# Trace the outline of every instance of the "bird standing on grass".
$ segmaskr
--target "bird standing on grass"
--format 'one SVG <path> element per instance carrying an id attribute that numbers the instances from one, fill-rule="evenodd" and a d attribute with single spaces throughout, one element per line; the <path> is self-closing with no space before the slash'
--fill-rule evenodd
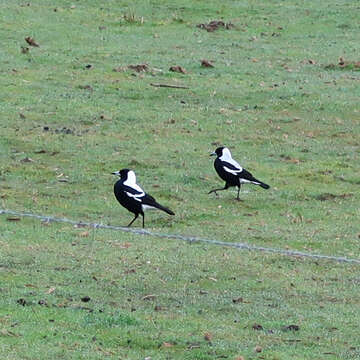
<path id="1" fill-rule="evenodd" d="M 217 194 L 217 191 L 225 190 L 231 187 L 236 186 L 238 189 L 237 200 L 240 200 L 239 196 L 241 184 L 250 183 L 260 186 L 265 189 L 269 189 L 270 186 L 254 178 L 252 174 L 246 170 L 241 167 L 232 157 L 230 152 L 228 148 L 224 147 L 219 147 L 214 152 L 209 155 L 212 156 L 217 156 L 214 162 L 214 166 L 216 171 L 222 180 L 223 179 L 225 182 L 225 188 L 214 189 L 209 192 L 209 194 L 213 193 Z"/>
<path id="2" fill-rule="evenodd" d="M 150 195 L 145 193 L 142 189 L 136 182 L 136 177 L 134 171 L 127 169 L 123 169 L 112 173 L 114 175 L 120 176 L 120 179 L 115 183 L 114 188 L 114 192 L 115 196 L 122 206 L 124 207 L 129 211 L 135 214 L 134 219 L 129 223 L 128 227 L 130 227 L 134 221 L 138 218 L 139 214 L 141 214 L 143 219 L 142 226 L 144 229 L 144 211 L 149 210 L 158 209 L 164 211 L 170 215 L 175 215 L 171 210 L 157 203 L 155 199 Z"/>

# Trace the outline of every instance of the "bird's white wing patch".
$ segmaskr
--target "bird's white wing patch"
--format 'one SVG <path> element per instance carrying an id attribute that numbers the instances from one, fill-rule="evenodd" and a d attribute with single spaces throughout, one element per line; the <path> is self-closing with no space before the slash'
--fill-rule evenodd
<path id="1" fill-rule="evenodd" d="M 224 147 L 222 157 L 221 155 L 220 160 L 227 162 L 235 167 L 241 172 L 243 169 L 237 161 L 233 159 L 229 150 L 230 149 L 225 148 Z M 231 170 L 234 171 L 236 170 Z"/>
<path id="2" fill-rule="evenodd" d="M 141 195 L 139 194 L 135 196 L 144 196 L 145 194 L 143 190 L 136 182 L 136 177 L 134 172 L 133 171 L 129 171 L 128 173 L 128 177 L 126 181 L 124 181 L 123 185 L 130 187 L 139 192 L 142 193 Z"/>
<path id="3" fill-rule="evenodd" d="M 227 168 L 229 167 L 223 166 L 224 170 L 227 172 L 237 176 L 242 170 L 241 166 L 239 170 L 234 170 Z"/>
<path id="4" fill-rule="evenodd" d="M 146 205 L 142 204 L 142 209 L 143 211 L 150 210 L 156 210 L 158 209 L 152 206 L 148 205 Z"/>
<path id="5" fill-rule="evenodd" d="M 237 161 L 236 161 L 232 158 L 225 160 L 235 167 L 239 169 L 238 170 L 240 173 L 243 169 Z"/>
<path id="6" fill-rule="evenodd" d="M 128 196 L 135 199 L 136 200 L 140 202 L 141 202 L 141 197 L 145 196 L 144 195 L 144 193 L 137 194 L 133 194 L 125 191 L 125 192 L 127 195 Z"/>

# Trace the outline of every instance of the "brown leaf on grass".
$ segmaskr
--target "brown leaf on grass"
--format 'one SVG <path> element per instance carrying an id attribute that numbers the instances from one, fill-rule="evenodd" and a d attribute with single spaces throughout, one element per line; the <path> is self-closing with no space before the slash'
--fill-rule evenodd
<path id="1" fill-rule="evenodd" d="M 263 326 L 259 324 L 255 323 L 252 325 L 252 329 L 255 330 L 263 330 Z"/>
<path id="2" fill-rule="evenodd" d="M 231 301 L 234 303 L 243 303 L 244 301 L 245 300 L 241 297 L 237 298 L 236 298 Z"/>
<path id="3" fill-rule="evenodd" d="M 215 66 L 209 61 L 204 59 L 202 60 L 201 61 L 201 66 L 204 67 L 209 67 L 213 68 Z"/>
<path id="4" fill-rule="evenodd" d="M 83 237 L 88 237 L 89 235 L 89 231 L 84 231 L 78 234 L 80 235 L 78 236 Z"/>
<path id="5" fill-rule="evenodd" d="M 124 66 L 120 67 L 113 68 L 113 72 L 123 72 L 127 70 L 127 67 L 122 67 Z"/>
<path id="6" fill-rule="evenodd" d="M 52 294 L 56 289 L 56 287 L 52 287 L 48 289 L 46 293 L 47 294 Z"/>
<path id="7" fill-rule="evenodd" d="M 137 72 L 145 72 L 149 71 L 149 67 L 148 65 L 144 63 L 145 64 L 132 65 L 128 65 L 128 69 L 135 70 Z"/>
<path id="8" fill-rule="evenodd" d="M 136 269 L 127 269 L 129 270 L 125 270 L 124 273 L 125 274 L 136 273 Z"/>
<path id="9" fill-rule="evenodd" d="M 31 46 L 35 47 L 39 47 L 39 45 L 35 40 L 35 39 L 29 36 L 27 37 L 25 37 L 25 41 Z"/>
<path id="10" fill-rule="evenodd" d="M 338 63 L 339 66 L 345 66 L 345 61 L 343 57 L 340 57 Z"/>
<path id="11" fill-rule="evenodd" d="M 27 47 L 21 46 L 21 52 L 22 54 L 26 54 L 29 53 L 29 49 L 30 51 L 29 47 Z"/>
<path id="12" fill-rule="evenodd" d="M 298 159 L 293 158 L 295 159 L 289 159 L 290 164 L 291 163 L 298 164 L 300 163 L 300 160 Z"/>
<path id="13" fill-rule="evenodd" d="M 79 85 L 78 88 L 81 89 L 86 90 L 93 91 L 93 88 L 89 85 Z"/>
<path id="14" fill-rule="evenodd" d="M 183 67 L 179 66 L 171 66 L 169 69 L 169 71 L 181 73 L 186 74 L 186 70 Z"/>
<path id="15" fill-rule="evenodd" d="M 258 215 L 258 211 L 253 212 L 255 213 L 245 213 L 244 216 L 249 216 L 249 217 Z"/>
<path id="16" fill-rule="evenodd" d="M 14 216 L 10 216 L 5 219 L 8 221 L 19 221 L 22 219 L 19 217 Z"/>
<path id="17" fill-rule="evenodd" d="M 31 288 L 35 288 L 38 287 L 32 284 L 26 284 L 23 286 Z"/>
<path id="18" fill-rule="evenodd" d="M 26 304 L 27 306 L 27 301 L 25 299 L 21 298 L 16 301 L 19 305 L 25 306 Z"/>
<path id="19" fill-rule="evenodd" d="M 112 351 L 103 349 L 101 347 L 97 347 L 96 350 L 97 350 L 103 354 L 105 355 L 103 356 L 111 356 L 116 354 Z"/>
<path id="20" fill-rule="evenodd" d="M 121 243 L 119 247 L 125 249 L 127 249 L 132 246 L 132 244 L 127 242 L 126 242 L 122 244 Z"/>
<path id="21" fill-rule="evenodd" d="M 143 72 L 147 72 L 151 70 L 150 69 L 149 67 L 145 62 L 144 64 L 140 64 L 134 65 L 131 64 L 127 66 L 121 66 L 113 68 L 113 72 L 124 72 L 128 70 L 133 70 L 139 73 Z"/>
<path id="22" fill-rule="evenodd" d="M 214 20 L 212 21 L 211 21 L 207 24 L 204 23 L 196 25 L 196 27 L 207 30 L 208 32 L 212 32 L 218 30 L 219 28 L 230 29 L 234 27 L 235 26 L 231 23 L 226 23 L 222 21 Z"/>
<path id="23" fill-rule="evenodd" d="M 204 334 L 204 339 L 209 342 L 211 342 L 211 341 L 213 337 L 211 333 L 207 332 Z"/>
<path id="24" fill-rule="evenodd" d="M 340 57 L 337 64 L 330 64 L 325 66 L 325 69 L 336 69 L 337 67 L 343 69 L 348 69 L 350 70 L 356 68 L 354 69 L 359 69 L 360 67 L 360 61 L 347 61 L 342 57 Z"/>
<path id="25" fill-rule="evenodd" d="M 291 158 L 289 155 L 281 154 L 280 157 L 282 159 L 285 161 L 289 162 L 290 163 L 299 164 L 301 161 L 299 159 Z"/>
<path id="26" fill-rule="evenodd" d="M 299 331 L 300 327 L 297 325 L 292 324 L 290 325 L 281 327 L 281 330 L 284 331 Z"/>
<path id="27" fill-rule="evenodd" d="M 1 329 L 0 331 L 0 335 L 3 336 L 15 337 L 19 337 L 21 335 L 16 334 L 11 331 L 5 329 Z"/>
<path id="28" fill-rule="evenodd" d="M 346 193 L 338 195 L 336 194 L 328 193 L 324 193 L 314 197 L 316 198 L 314 199 L 321 201 L 335 200 L 337 198 L 345 199 L 346 198 L 351 197 L 354 195 L 351 193 Z"/>
<path id="29" fill-rule="evenodd" d="M 20 160 L 22 163 L 27 163 L 34 162 L 34 160 L 28 157 L 26 157 Z"/>
<path id="30" fill-rule="evenodd" d="M 262 352 L 262 347 L 258 345 L 254 348 L 254 351 L 258 353 Z"/>
<path id="31" fill-rule="evenodd" d="M 109 117 L 103 114 L 102 114 L 98 117 L 102 120 L 112 120 L 111 117 Z"/>
<path id="32" fill-rule="evenodd" d="M 167 342 L 163 342 L 162 345 L 162 347 L 169 348 L 174 346 L 174 344 Z"/>
<path id="33" fill-rule="evenodd" d="M 160 305 L 156 305 L 154 308 L 154 311 L 161 311 L 165 309 L 165 308 Z"/>
<path id="34" fill-rule="evenodd" d="M 141 299 L 144 300 L 154 300 L 156 297 L 156 295 L 152 294 L 150 294 L 145 296 Z"/>
<path id="35" fill-rule="evenodd" d="M 37 154 L 43 154 L 47 152 L 46 150 L 42 149 L 40 150 L 38 150 L 33 153 Z"/>

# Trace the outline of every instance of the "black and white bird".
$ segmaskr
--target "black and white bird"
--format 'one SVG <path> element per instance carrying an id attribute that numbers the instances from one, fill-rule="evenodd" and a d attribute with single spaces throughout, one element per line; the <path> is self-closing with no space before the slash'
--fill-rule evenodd
<path id="1" fill-rule="evenodd" d="M 144 211 L 158 209 L 163 211 L 171 215 L 176 215 L 171 210 L 157 203 L 155 199 L 144 191 L 136 182 L 136 176 L 134 171 L 127 169 L 123 169 L 112 173 L 114 175 L 120 176 L 120 179 L 115 183 L 114 188 L 114 192 L 115 196 L 119 203 L 129 211 L 135 214 L 134 219 L 129 223 L 128 227 L 130 227 L 134 221 L 138 218 L 139 214 L 142 215 L 143 220 L 142 223 L 144 229 Z"/>
<path id="2" fill-rule="evenodd" d="M 228 148 L 224 147 L 219 147 L 209 156 L 217 156 L 214 162 L 214 166 L 216 171 L 222 180 L 223 179 L 225 182 L 225 188 L 214 189 L 209 192 L 209 194 L 214 192 L 216 195 L 218 190 L 219 191 L 228 189 L 230 187 L 238 187 L 237 200 L 240 200 L 239 196 L 241 185 L 247 183 L 258 185 L 265 189 L 269 189 L 270 186 L 258 180 L 249 172 L 241 167 L 232 157 L 230 152 Z"/>

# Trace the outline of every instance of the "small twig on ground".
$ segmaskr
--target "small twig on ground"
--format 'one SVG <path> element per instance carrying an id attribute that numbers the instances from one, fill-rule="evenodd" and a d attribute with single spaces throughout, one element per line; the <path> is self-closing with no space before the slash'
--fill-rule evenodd
<path id="1" fill-rule="evenodd" d="M 162 84 L 150 83 L 151 86 L 158 87 L 176 88 L 181 89 L 189 89 L 189 87 L 174 85 Z"/>

